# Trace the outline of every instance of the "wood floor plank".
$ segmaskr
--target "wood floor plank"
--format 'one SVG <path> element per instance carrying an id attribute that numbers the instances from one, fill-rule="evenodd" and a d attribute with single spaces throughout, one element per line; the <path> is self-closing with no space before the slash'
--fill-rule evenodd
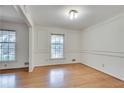
<path id="1" fill-rule="evenodd" d="M 3 88 L 9 88 L 13 87 L 18 88 L 59 88 L 79 88 L 77 87 L 82 88 L 103 88 L 124 88 L 124 82 L 111 76 L 96 70 L 87 66 L 80 64 L 65 64 L 61 65 L 47 66 L 36 67 L 33 72 L 29 73 L 27 70 L 27 68 L 23 69 L 6 70 L 0 71 L 0 87 Z"/>

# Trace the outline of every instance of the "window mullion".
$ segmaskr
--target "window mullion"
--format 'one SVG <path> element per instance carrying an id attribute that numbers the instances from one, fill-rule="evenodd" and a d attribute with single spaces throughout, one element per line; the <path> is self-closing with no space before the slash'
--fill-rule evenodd
<path id="1" fill-rule="evenodd" d="M 9 53 L 9 47 L 10 43 L 9 45 L 10 39 L 10 34 L 9 32 L 8 39 L 9 39 L 8 42 L 8 60 L 10 60 L 10 59 L 9 56 L 10 58 Z"/>
<path id="2" fill-rule="evenodd" d="M 0 36 L 2 40 L 0 40 L 1 42 L 0 41 L 1 47 L 0 48 L 1 48 L 0 52 L 1 52 L 0 56 L 1 58 L 0 62 L 13 61 L 15 60 L 15 56 L 16 52 L 15 54 L 15 49 L 16 45 L 15 47 L 16 39 L 15 41 L 16 37 L 15 38 L 16 34 L 15 31 L 13 31 L 3 30 Z"/>
<path id="3" fill-rule="evenodd" d="M 2 60 L 2 42 L 1 45 L 1 56 L 0 54 L 1 58 L 1 62 Z"/>
<path id="4" fill-rule="evenodd" d="M 51 34 L 51 57 L 54 58 L 63 58 L 63 52 L 64 50 L 63 51 L 64 46 L 63 39 L 64 39 L 63 36 L 65 35 L 55 34 Z M 63 42 L 62 43 L 61 40 L 62 42 L 63 40 Z"/>

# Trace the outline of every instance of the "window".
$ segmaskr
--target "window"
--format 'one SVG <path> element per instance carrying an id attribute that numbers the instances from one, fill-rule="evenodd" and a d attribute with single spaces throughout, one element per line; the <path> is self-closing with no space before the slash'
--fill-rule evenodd
<path id="1" fill-rule="evenodd" d="M 64 50 L 64 35 L 62 34 L 51 34 L 51 58 L 54 59 L 60 58 L 64 58 L 64 52 L 63 54 Z"/>
<path id="2" fill-rule="evenodd" d="M 15 31 L 5 30 L 0 30 L 0 62 L 6 62 L 11 61 L 15 61 L 15 52 L 16 38 L 16 32 Z"/>

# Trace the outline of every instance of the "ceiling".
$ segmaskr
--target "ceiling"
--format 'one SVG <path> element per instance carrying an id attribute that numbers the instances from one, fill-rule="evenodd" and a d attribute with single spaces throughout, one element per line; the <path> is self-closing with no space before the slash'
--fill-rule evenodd
<path id="1" fill-rule="evenodd" d="M 117 6 L 111 5 L 88 5 L 90 6 L 86 5 L 75 6 L 67 5 L 31 5 L 33 6 L 29 6 L 31 10 L 32 17 L 35 24 L 43 26 L 54 27 L 66 28 L 67 29 L 80 30 L 84 29 L 90 26 L 98 23 L 110 18 L 111 17 L 116 15 L 122 12 L 124 12 L 124 6 L 115 5 Z M 68 14 L 69 10 L 71 10 L 72 9 L 77 10 L 78 12 L 78 18 L 75 20 L 71 20 L 69 19 Z"/>
<path id="2" fill-rule="evenodd" d="M 24 21 L 23 17 L 19 16 L 17 13 L 17 12 L 12 5 L 0 5 L 0 24 L 1 22 L 1 21 L 10 22 L 23 23 L 24 23 Z"/>
<path id="3" fill-rule="evenodd" d="M 77 30 L 82 30 L 88 27 L 103 21 L 108 19 L 120 13 L 124 12 L 124 4 L 123 6 L 115 5 L 116 6 L 112 5 L 83 5 L 77 6 L 79 5 L 74 6 L 70 5 L 28 5 L 28 6 L 30 9 L 31 14 L 34 24 L 42 26 L 52 27 L 56 27 L 68 29 Z M 17 13 L 17 12 L 12 5 L 0 5 L 0 20 L 9 21 L 13 22 L 24 23 L 24 19 L 20 16 Z M 78 11 L 78 18 L 74 20 L 70 20 L 68 14 L 70 10 L 72 10 L 73 9 Z"/>

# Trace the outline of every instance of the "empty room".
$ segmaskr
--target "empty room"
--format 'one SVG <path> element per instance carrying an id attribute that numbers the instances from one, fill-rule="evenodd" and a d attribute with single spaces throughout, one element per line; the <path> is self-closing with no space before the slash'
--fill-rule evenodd
<path id="1" fill-rule="evenodd" d="M 0 5 L 0 88 L 124 88 L 124 42 L 123 44 L 124 36 L 124 5 Z"/>

